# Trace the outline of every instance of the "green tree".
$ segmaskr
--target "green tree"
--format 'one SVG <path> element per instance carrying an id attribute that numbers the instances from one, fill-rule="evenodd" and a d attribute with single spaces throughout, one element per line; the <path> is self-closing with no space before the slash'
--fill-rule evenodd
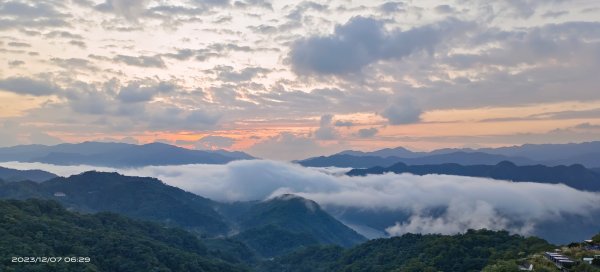
<path id="1" fill-rule="evenodd" d="M 511 272 L 518 271 L 518 265 L 514 262 L 516 261 L 500 261 L 495 264 L 486 266 L 482 271 L 483 272 Z"/>

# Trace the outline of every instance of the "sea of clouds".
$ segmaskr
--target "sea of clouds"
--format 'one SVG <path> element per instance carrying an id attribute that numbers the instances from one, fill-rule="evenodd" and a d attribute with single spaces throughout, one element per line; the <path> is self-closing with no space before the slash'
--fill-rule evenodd
<path id="1" fill-rule="evenodd" d="M 336 169 L 308 168 L 289 163 L 261 160 L 233 161 L 224 165 L 204 165 L 152 166 L 124 169 L 90 166 L 64 166 L 36 163 L 6 162 L 0 166 L 17 169 L 42 169 L 64 177 L 90 170 L 122 173 L 126 175 L 156 177 L 166 183 L 214 200 L 227 202 L 266 199 L 284 193 L 293 193 L 315 201 L 327 209 L 333 207 L 360 210 L 399 211 L 411 216 L 388 226 L 385 230 L 389 235 L 400 235 L 407 232 L 452 234 L 463 232 L 469 229 L 506 229 L 519 234 L 531 234 L 539 223 L 551 221 L 560 222 L 560 218 L 565 215 L 589 218 L 600 214 L 600 194 L 581 191 L 562 185 L 527 182 L 514 182 L 468 177 L 441 175 L 384 174 L 361 177 L 352 177 L 341 175 L 346 169 Z"/>

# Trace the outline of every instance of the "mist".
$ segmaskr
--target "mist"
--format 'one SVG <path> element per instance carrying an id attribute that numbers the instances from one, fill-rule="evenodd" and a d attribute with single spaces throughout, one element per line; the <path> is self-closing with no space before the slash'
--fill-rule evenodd
<path id="1" fill-rule="evenodd" d="M 226 202 L 256 200 L 262 200 L 284 193 L 293 193 L 315 201 L 327 210 L 343 208 L 359 210 L 364 212 L 375 211 L 397 212 L 409 215 L 408 218 L 398 218 L 385 228 L 388 235 L 400 235 L 408 232 L 452 234 L 463 232 L 469 229 L 505 229 L 515 233 L 527 235 L 534 233 L 539 224 L 546 222 L 559 222 L 564 215 L 591 218 L 592 228 L 599 229 L 599 224 L 592 219 L 600 213 L 600 194 L 581 191 L 559 184 L 547 184 L 527 182 L 513 182 L 479 178 L 443 175 L 433 175 L 417 176 L 409 174 L 390 174 L 355 177 L 339 175 L 343 169 L 329 169 L 307 168 L 295 164 L 263 160 L 235 161 L 225 165 L 150 166 L 141 168 L 123 169 L 89 166 L 62 166 L 37 163 L 20 163 L 16 162 L 0 163 L 4 167 L 19 169 L 39 169 L 66 176 L 92 170 L 116 172 L 126 175 L 155 177 L 166 183 L 214 200 Z"/>

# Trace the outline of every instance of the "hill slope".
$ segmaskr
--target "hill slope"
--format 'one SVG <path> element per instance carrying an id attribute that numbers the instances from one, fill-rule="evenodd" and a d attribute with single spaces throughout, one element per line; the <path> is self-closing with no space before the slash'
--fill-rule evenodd
<path id="1" fill-rule="evenodd" d="M 179 226 L 205 234 L 210 235 L 226 234 L 229 229 L 223 218 L 214 209 L 215 203 L 210 200 L 165 184 L 156 179 L 124 176 L 114 173 L 87 172 L 66 178 L 56 178 L 39 184 L 31 182 L 16 182 L 0 184 L 0 198 L 24 199 L 31 198 L 53 199 L 58 201 L 67 207 L 86 212 L 92 212 L 109 211 L 141 219 L 157 221 L 170 225 Z"/>
<path id="2" fill-rule="evenodd" d="M 265 263 L 263 270 L 268 271 L 389 271 L 480 271 L 488 264 L 497 260 L 515 258 L 523 254 L 527 254 L 552 249 L 551 245 L 538 238 L 525 238 L 502 231 L 498 232 L 483 230 L 471 230 L 466 233 L 451 236 L 406 234 L 399 237 L 372 240 L 362 244 L 346 250 L 338 247 L 314 247 L 298 251 L 288 255 L 277 258 L 272 262 Z"/>
<path id="3" fill-rule="evenodd" d="M 6 257 L 0 263 L 0 271 L 177 271 L 246 271 L 244 267 L 225 262 L 217 256 L 211 255 L 205 246 L 193 235 L 181 230 L 165 228 L 156 224 L 133 220 L 113 214 L 103 213 L 91 215 L 82 215 L 68 211 L 53 201 L 31 200 L 26 201 L 4 200 L 0 202 L 0 237 L 0 255 Z M 59 263 L 12 263 L 9 256 L 22 257 L 30 256 L 81 257 L 82 263 L 67 263 L 63 261 Z M 86 263 L 85 257 L 90 257 Z"/>
<path id="4" fill-rule="evenodd" d="M 330 244 L 336 244 L 342 246 L 351 246 L 366 240 L 366 239 L 325 212 L 321 208 L 316 202 L 297 196 L 289 194 L 285 194 L 266 201 L 257 203 L 246 213 L 242 216 L 240 225 L 245 229 L 259 228 L 273 225 L 293 232 L 309 234 L 321 243 Z"/>
<path id="5" fill-rule="evenodd" d="M 40 170 L 19 170 L 1 167 L 0 168 L 0 179 L 10 182 L 28 180 L 36 182 L 42 182 L 57 177 L 55 174 L 48 172 Z"/>

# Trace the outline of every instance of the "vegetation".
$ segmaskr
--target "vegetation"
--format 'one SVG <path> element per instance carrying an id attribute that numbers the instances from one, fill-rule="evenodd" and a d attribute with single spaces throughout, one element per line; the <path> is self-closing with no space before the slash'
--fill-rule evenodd
<path id="1" fill-rule="evenodd" d="M 452 236 L 407 234 L 400 237 L 372 240 L 352 248 L 344 250 L 338 247 L 313 247 L 298 251 L 288 255 L 277 258 L 274 261 L 263 265 L 266 271 L 480 271 L 489 264 L 495 264 L 499 261 L 515 259 L 536 252 L 541 252 L 553 248 L 545 241 L 538 238 L 526 238 L 516 235 L 511 235 L 503 231 L 498 232 L 485 230 L 471 230 L 466 233 Z"/>
<path id="2" fill-rule="evenodd" d="M 135 218 L 160 222 L 172 226 L 179 226 L 198 233 L 208 235 L 216 235 L 228 233 L 229 228 L 222 217 L 214 209 L 215 202 L 210 200 L 165 184 L 155 178 L 133 177 L 125 176 L 115 173 L 87 172 L 67 178 L 56 178 L 39 184 L 31 182 L 17 182 L 0 184 L 0 198 L 19 199 L 37 198 L 57 200 L 67 207 L 84 212 L 113 212 Z"/>
<path id="3" fill-rule="evenodd" d="M 67 211 L 55 201 L 37 200 L 18 201 L 14 200 L 0 201 L 0 255 L 3 259 L 0 263 L 0 271 L 155 271 L 242 271 L 247 270 L 239 265 L 233 265 L 223 260 L 217 255 L 211 254 L 196 236 L 180 229 L 165 228 L 155 223 L 141 222 L 110 213 L 100 213 L 93 215 L 83 215 Z M 13 263 L 12 257 L 32 257 L 89 257 L 89 262 L 73 263 L 60 262 L 50 263 Z"/>
<path id="4" fill-rule="evenodd" d="M 349 247 L 367 240 L 365 238 L 340 222 L 324 211 L 320 207 L 316 202 L 293 195 L 286 194 L 272 199 L 268 201 L 259 202 L 254 205 L 244 214 L 240 218 L 240 225 L 243 229 L 266 235 L 270 234 L 262 228 L 273 229 L 274 227 L 289 232 L 284 236 L 295 240 L 304 239 L 303 245 L 316 241 L 322 244 L 332 244 Z M 270 238 L 271 240 L 278 239 L 277 234 Z M 276 232 L 281 234 L 281 230 Z"/>
<path id="5" fill-rule="evenodd" d="M 28 180 L 37 182 L 41 182 L 57 177 L 56 175 L 45 171 L 39 170 L 19 170 L 1 167 L 0 168 L 0 179 L 1 179 L 7 182 L 12 182 Z"/>
<path id="6" fill-rule="evenodd" d="M 306 233 L 298 233 L 286 230 L 273 225 L 269 225 L 259 228 L 249 229 L 231 238 L 241 241 L 256 251 L 262 256 L 267 258 L 289 253 L 294 250 L 296 250 L 307 246 L 320 244 L 318 240 Z"/>

